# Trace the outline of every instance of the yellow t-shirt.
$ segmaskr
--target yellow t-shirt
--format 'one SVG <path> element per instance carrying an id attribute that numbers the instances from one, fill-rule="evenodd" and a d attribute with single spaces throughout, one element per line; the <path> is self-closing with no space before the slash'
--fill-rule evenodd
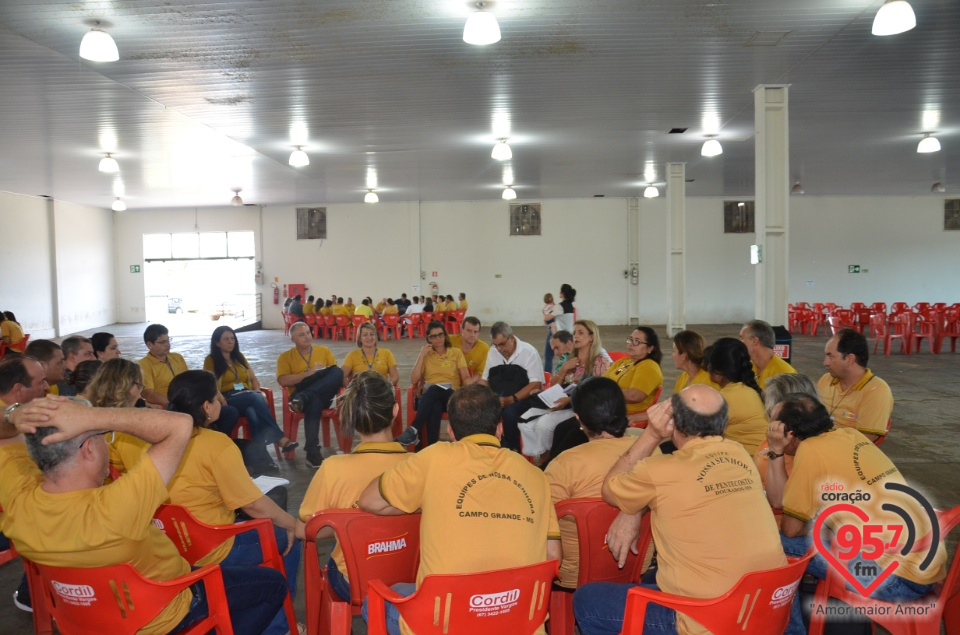
<path id="1" fill-rule="evenodd" d="M 52 385 L 48 385 L 48 388 L 45 394 L 48 395 L 55 396 L 59 396 L 59 387 L 56 383 Z"/>
<path id="2" fill-rule="evenodd" d="M 841 390 L 839 381 L 827 373 L 822 376 L 817 385 L 822 400 L 833 418 L 835 426 L 854 428 L 865 434 L 870 434 L 884 436 L 892 413 L 894 399 L 887 383 L 868 369 L 859 382 L 846 391 Z"/>
<path id="3" fill-rule="evenodd" d="M 444 303 L 444 310 L 449 313 L 449 312 L 453 312 L 458 310 L 458 306 L 456 302 L 452 301 Z"/>
<path id="4" fill-rule="evenodd" d="M 423 379 L 426 384 L 437 384 L 450 383 L 454 390 L 461 388 L 461 378 L 459 372 L 459 368 L 468 368 L 463 352 L 459 348 L 447 347 L 445 354 L 441 357 L 431 348 L 425 356 L 423 368 Z"/>
<path id="5" fill-rule="evenodd" d="M 716 436 L 693 438 L 671 455 L 652 456 L 636 464 L 632 471 L 621 474 L 608 481 L 608 489 L 622 511 L 633 515 L 649 505 L 653 536 L 658 555 L 657 583 L 663 592 L 696 598 L 712 598 L 726 593 L 748 572 L 776 568 L 786 564 L 777 527 L 760 483 L 760 477 L 751 457 L 740 444 Z M 677 624 L 680 635 L 707 634 L 707 630 L 692 619 L 678 612 Z"/>
<path id="6" fill-rule="evenodd" d="M 324 368 L 336 365 L 336 361 L 329 348 L 319 345 L 312 345 L 311 352 L 305 356 L 301 355 L 296 347 L 290 349 L 279 356 L 277 362 L 277 376 L 300 374 L 311 368 Z M 291 394 L 296 391 L 291 387 Z"/>
<path id="7" fill-rule="evenodd" d="M 306 523 L 312 515 L 319 511 L 329 509 L 349 509 L 356 503 L 360 495 L 370 483 L 388 469 L 411 456 L 401 444 L 393 442 L 387 443 L 360 443 L 351 454 L 332 456 L 324 460 L 308 486 L 299 510 L 299 519 Z M 348 579 L 346 564 L 338 541 L 334 547 L 331 555 L 344 578 Z"/>
<path id="8" fill-rule="evenodd" d="M 354 311 L 354 315 L 361 315 L 371 320 L 373 316 L 373 309 L 368 305 L 358 305 Z"/>
<path id="9" fill-rule="evenodd" d="M 691 381 L 689 375 L 686 371 L 681 372 L 675 383 L 673 391 L 674 395 L 690 385 L 707 385 L 712 387 L 719 391 L 720 387 L 710 379 L 709 373 L 704 369 L 701 368 Z"/>
<path id="10" fill-rule="evenodd" d="M 308 302 L 303 305 L 303 312 L 305 315 L 310 314 L 316 314 L 316 307 L 315 303 Z"/>
<path id="11" fill-rule="evenodd" d="M 820 510 L 845 501 L 836 500 L 835 494 L 870 493 L 870 501 L 860 500 L 851 504 L 865 511 L 871 524 L 903 526 L 904 520 L 896 513 L 884 511 L 881 505 L 888 503 L 904 509 L 915 522 L 917 541 L 929 534 L 931 528 L 929 518 L 913 497 L 884 487 L 887 482 L 907 484 L 901 473 L 885 454 L 861 433 L 851 428 L 835 428 L 829 431 L 802 441 L 797 450 L 792 471 L 784 489 L 783 500 L 784 513 L 805 522 L 812 521 Z M 946 549 L 941 541 L 933 560 L 926 570 L 920 570 L 919 565 L 926 558 L 929 548 L 919 549 L 902 557 L 899 550 L 878 557 L 877 564 L 882 571 L 894 560 L 900 563 L 894 574 L 919 584 L 932 584 L 945 578 Z M 862 529 L 863 522 L 853 514 L 833 512 L 825 522 L 834 529 L 849 523 Z M 877 534 L 886 546 L 893 542 L 894 531 Z M 902 546 L 907 538 L 907 531 L 902 531 L 898 544 Z M 833 494 L 833 499 L 824 500 L 824 496 Z M 822 489 L 826 484 L 835 488 L 828 490 Z"/>
<path id="12" fill-rule="evenodd" d="M 335 316 L 346 316 L 350 314 L 348 314 L 346 306 L 342 304 L 337 304 L 332 307 L 332 314 Z"/>
<path id="13" fill-rule="evenodd" d="M 346 315 L 351 316 L 355 314 L 356 306 L 357 305 L 349 303 L 344 305 L 346 310 Z"/>
<path id="14" fill-rule="evenodd" d="M 372 358 L 366 357 L 362 349 L 356 349 L 347 354 L 342 366 L 344 368 L 349 368 L 354 375 L 370 370 L 374 370 L 387 379 L 389 376 L 389 368 L 397 366 L 395 358 L 391 351 L 387 349 L 380 349 L 377 347 Z"/>
<path id="15" fill-rule="evenodd" d="M 622 390 L 631 389 L 637 389 L 645 393 L 647 397 L 639 403 L 627 403 L 627 415 L 643 412 L 653 404 L 657 389 L 661 387 L 663 382 L 663 375 L 660 365 L 650 358 L 637 361 L 627 357 L 619 360 L 609 367 L 604 376 L 614 380 Z"/>
<path id="16" fill-rule="evenodd" d="M 317 313 L 321 315 L 333 315 L 333 311 L 332 307 L 324 307 L 319 309 L 318 309 Z"/>
<path id="17" fill-rule="evenodd" d="M 168 353 L 166 362 L 162 361 L 150 354 L 139 360 L 143 375 L 143 388 L 153 390 L 166 398 L 169 385 L 175 376 L 189 369 L 182 355 L 175 353 Z"/>
<path id="18" fill-rule="evenodd" d="M 760 443 L 766 438 L 767 420 L 763 403 L 758 393 L 753 389 L 739 382 L 733 382 L 720 389 L 720 393 L 728 403 L 728 422 L 723 437 L 741 443 L 751 456 L 757 452 Z"/>
<path id="19" fill-rule="evenodd" d="M 599 497 L 604 479 L 612 466 L 636 441 L 636 437 L 598 438 L 563 452 L 548 464 L 545 475 L 550 485 L 552 501 L 556 504 L 567 499 L 586 497 Z M 573 517 L 559 518 L 563 557 L 559 572 L 559 585 L 569 588 L 576 588 L 579 569 L 579 549 L 577 528 Z M 655 453 L 661 453 L 658 447 Z"/>
<path id="20" fill-rule="evenodd" d="M 398 315 L 398 310 L 395 305 L 387 305 L 382 308 L 381 315 Z"/>
<path id="21" fill-rule="evenodd" d="M 190 567 L 167 536 L 151 522 L 155 509 L 167 499 L 167 489 L 149 455 L 122 478 L 105 486 L 62 493 L 46 493 L 40 485 L 42 477 L 21 443 L 0 446 L 0 503 L 5 511 L 0 530 L 11 539 L 19 553 L 26 558 L 44 565 L 87 568 L 129 563 L 143 576 L 158 581 L 166 581 L 190 573 Z M 158 635 L 170 632 L 186 614 L 192 600 L 192 593 L 185 589 L 139 633 L 146 635 Z"/>
<path id="22" fill-rule="evenodd" d="M 382 314 L 384 309 L 387 305 L 383 302 L 378 302 L 375 306 L 375 310 L 378 314 Z"/>
<path id="23" fill-rule="evenodd" d="M 17 323 L 11 320 L 4 320 L 0 325 L 0 336 L 11 339 L 10 340 L 9 346 L 21 352 L 21 343 L 24 338 L 24 333 L 21 326 Z"/>
<path id="24" fill-rule="evenodd" d="M 234 360 L 224 373 L 218 378 L 219 390 L 222 394 L 235 390 L 235 384 L 238 383 L 242 384 L 244 389 L 251 389 L 251 385 L 249 375 L 248 368 Z M 214 365 L 213 358 L 209 355 L 204 359 L 203 369 L 214 373 Z"/>
<path id="25" fill-rule="evenodd" d="M 194 432 L 179 466 L 168 486 L 170 502 L 187 508 L 192 515 L 202 522 L 212 525 L 230 525 L 236 521 L 235 510 L 254 502 L 262 497 L 262 493 L 250 477 L 244 465 L 240 451 L 230 438 L 223 434 L 209 429 L 197 428 Z M 197 566 L 220 562 L 226 557 L 233 545 L 232 536 L 197 562 Z"/>
<path id="26" fill-rule="evenodd" d="M 459 442 L 435 444 L 391 468 L 380 477 L 380 493 L 389 504 L 409 514 L 421 508 L 421 557 L 416 584 L 432 573 L 468 573 L 522 566 L 546 561 L 547 539 L 560 539 L 558 524 L 547 481 L 543 473 L 519 454 L 502 448 L 495 436 L 480 434 L 469 436 Z M 409 632 L 401 620 L 401 631 Z"/>
<path id="27" fill-rule="evenodd" d="M 464 356 L 472 375 L 479 377 L 483 374 L 489 350 L 489 345 L 478 339 L 469 353 L 464 352 Z M 449 336 L 452 347 L 462 350 L 462 339 L 461 335 L 457 334 Z"/>
<path id="28" fill-rule="evenodd" d="M 122 474 L 129 472 L 132 468 L 138 464 L 151 445 L 147 442 L 141 439 L 122 432 L 116 432 L 114 440 L 108 447 L 110 465 Z"/>
<path id="29" fill-rule="evenodd" d="M 469 304 L 467 300 L 463 300 L 461 301 L 460 301 L 458 306 L 458 310 L 462 310 L 464 311 L 468 310 Z"/>
<path id="30" fill-rule="evenodd" d="M 783 374 L 796 374 L 797 372 L 791 365 L 775 354 L 770 360 L 762 372 L 758 372 L 757 366 L 752 363 L 753 370 L 757 378 L 757 382 L 761 389 L 765 389 L 767 380 L 775 376 Z"/>

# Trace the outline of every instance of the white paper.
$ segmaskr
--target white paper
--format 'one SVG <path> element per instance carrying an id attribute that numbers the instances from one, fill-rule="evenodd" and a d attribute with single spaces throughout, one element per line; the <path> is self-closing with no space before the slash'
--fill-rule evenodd
<path id="1" fill-rule="evenodd" d="M 543 403 L 549 408 L 556 406 L 557 402 L 565 396 L 564 389 L 558 384 L 556 384 L 539 393 L 538 396 Z"/>
<path id="2" fill-rule="evenodd" d="M 262 475 L 252 480 L 254 483 L 260 489 L 263 494 L 266 494 L 273 489 L 280 486 L 285 486 L 290 484 L 290 481 L 284 478 Z"/>

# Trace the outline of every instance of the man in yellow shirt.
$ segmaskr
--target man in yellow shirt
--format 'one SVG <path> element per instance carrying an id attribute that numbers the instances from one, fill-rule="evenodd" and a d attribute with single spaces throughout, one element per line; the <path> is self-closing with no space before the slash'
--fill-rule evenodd
<path id="1" fill-rule="evenodd" d="M 370 306 L 370 300 L 367 298 L 363 298 L 361 305 L 357 306 L 354 311 L 354 315 L 361 315 L 369 319 L 373 319 L 373 310 Z"/>
<path id="2" fill-rule="evenodd" d="M 429 574 L 475 572 L 523 566 L 561 557 L 559 528 L 547 481 L 543 473 L 518 454 L 500 447 L 500 406 L 498 397 L 485 387 L 473 384 L 457 391 L 450 398 L 448 407 L 452 432 L 458 440 L 452 443 L 436 443 L 392 468 L 370 483 L 359 499 L 359 507 L 365 511 L 383 515 L 397 515 L 421 510 L 421 557 L 417 585 Z M 387 631 L 394 634 L 401 632 L 397 610 L 387 604 Z M 393 588 L 407 596 L 414 591 L 414 584 L 403 584 Z"/>
<path id="3" fill-rule="evenodd" d="M 865 336 L 852 329 L 843 329 L 831 338 L 825 346 L 824 365 L 828 372 L 821 377 L 817 384 L 820 395 L 836 426 L 855 428 L 872 441 L 886 435 L 892 412 L 894 401 L 890 388 L 886 382 L 872 373 L 867 366 L 869 355 L 869 346 Z"/>
<path id="4" fill-rule="evenodd" d="M 352 316 L 355 312 L 356 306 L 353 302 L 352 297 L 348 297 L 345 305 L 346 311 L 346 316 Z"/>
<path id="5" fill-rule="evenodd" d="M 739 336 L 740 341 L 747 347 L 758 383 L 761 389 L 765 388 L 766 381 L 771 377 L 782 374 L 796 374 L 796 370 L 787 362 L 774 353 L 775 340 L 775 334 L 771 325 L 762 320 L 751 320 L 742 327 Z"/>
<path id="6" fill-rule="evenodd" d="M 47 390 L 48 394 L 59 395 L 58 383 L 63 380 L 65 371 L 64 355 L 60 346 L 50 340 L 40 339 L 29 342 L 24 354 L 39 361 L 44 370 L 46 380 L 49 386 Z"/>
<path id="7" fill-rule="evenodd" d="M 460 292 L 459 295 L 459 301 L 458 310 L 462 310 L 464 311 L 468 310 L 469 306 L 465 293 Z"/>
<path id="8" fill-rule="evenodd" d="M 64 359 L 64 377 L 58 384 L 58 394 L 65 396 L 75 396 L 77 391 L 70 378 L 79 363 L 95 359 L 92 342 L 86 337 L 76 335 L 65 338 L 60 344 Z"/>
<path id="9" fill-rule="evenodd" d="M 304 323 L 296 323 L 290 330 L 290 338 L 295 347 L 279 355 L 277 362 L 277 379 L 280 386 L 291 390 L 290 409 L 296 412 L 302 412 L 304 416 L 306 462 L 311 468 L 318 468 L 323 460 L 319 435 L 320 418 L 324 409 L 329 407 L 343 383 L 343 374 L 329 348 L 314 344 L 310 327 Z"/>
<path id="10" fill-rule="evenodd" d="M 727 421 L 727 404 L 714 388 L 696 384 L 649 409 L 649 426 L 636 442 L 612 467 L 602 486 L 603 498 L 629 516 L 637 514 L 649 506 L 653 536 L 659 556 L 655 587 L 667 593 L 696 598 L 718 597 L 732 588 L 745 573 L 784 566 L 786 561 L 774 518 L 770 512 L 754 461 L 739 443 L 722 438 Z M 637 584 L 590 583 L 580 588 L 574 595 L 574 609 L 582 635 L 619 632 L 628 591 Z M 647 607 L 646 625 L 673 626 L 683 635 L 708 633 L 694 619 L 653 603 Z M 637 533 L 620 542 L 613 530 L 607 537 L 612 555 L 618 559 L 623 549 L 629 549 Z M 671 439 L 678 450 L 668 455 L 650 456 L 664 439 Z"/>
<path id="11" fill-rule="evenodd" d="M 1 528 L 22 555 L 43 565 L 86 568 L 128 563 L 148 578 L 164 582 L 189 573 L 191 568 L 165 533 L 151 523 L 155 509 L 168 498 L 167 486 L 179 466 L 193 430 L 193 422 L 188 415 L 153 410 L 133 409 L 95 409 L 73 401 L 39 399 L 7 415 L 0 431 L 0 505 L 5 509 Z M 278 571 L 265 567 L 221 567 L 231 618 L 237 632 L 261 633 L 280 608 L 287 594 L 286 581 Z M 205 598 L 185 589 L 140 632 L 146 635 L 177 632 L 208 612 Z M 108 443 L 115 431 L 131 434 L 151 444 L 141 461 L 122 478 L 103 486 L 108 468 Z M 40 428 L 29 424 L 41 414 L 50 417 Z M 26 433 L 23 441 L 16 433 Z"/>
<path id="12" fill-rule="evenodd" d="M 315 298 L 313 295 L 309 295 L 306 302 L 303 306 L 303 311 L 304 315 L 309 314 L 316 314 L 317 310 L 316 311 Z"/>
<path id="13" fill-rule="evenodd" d="M 930 519 L 913 497 L 901 491 L 887 489 L 886 483 L 906 485 L 903 475 L 884 453 L 861 433 L 849 427 L 836 427 L 826 407 L 811 395 L 799 394 L 789 397 L 775 407 L 767 435 L 769 445 L 765 492 L 771 506 L 783 509 L 781 530 L 784 550 L 790 556 L 802 556 L 811 545 L 811 524 L 821 511 L 842 500 L 866 513 L 867 522 L 882 529 L 874 538 L 888 549 L 876 559 L 863 558 L 867 546 L 845 565 L 866 588 L 895 561 L 898 567 L 869 596 L 874 599 L 889 602 L 906 602 L 922 598 L 946 577 L 946 550 L 942 539 L 936 546 L 932 561 L 924 563 L 930 548 L 915 549 L 902 556 L 901 548 L 905 539 L 894 527 L 903 529 L 904 521 L 898 514 L 883 509 L 888 505 L 907 511 L 915 524 L 918 542 L 930 535 Z M 827 516 L 826 523 L 832 531 L 849 524 L 867 538 L 863 520 L 851 513 L 834 511 Z M 805 633 L 800 602 L 795 599 L 787 632 L 792 635 Z M 808 565 L 807 572 L 820 579 L 826 578 L 826 560 L 818 555 Z M 784 465 L 783 455 L 795 456 L 789 478 Z M 857 494 L 855 503 L 837 496 Z"/>
<path id="14" fill-rule="evenodd" d="M 333 307 L 333 316 L 345 316 L 349 315 L 345 306 L 343 297 L 338 297 Z"/>
<path id="15" fill-rule="evenodd" d="M 489 345 L 479 339 L 479 335 L 481 328 L 481 323 L 479 319 L 473 316 L 469 316 L 464 319 L 461 333 L 449 336 L 452 346 L 461 350 L 464 354 L 471 376 L 470 384 L 477 382 L 483 374 L 489 350 Z"/>

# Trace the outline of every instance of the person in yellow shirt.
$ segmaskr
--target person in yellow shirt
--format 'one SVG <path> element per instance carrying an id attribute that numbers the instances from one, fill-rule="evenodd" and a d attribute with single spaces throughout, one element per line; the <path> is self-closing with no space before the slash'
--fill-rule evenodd
<path id="1" fill-rule="evenodd" d="M 543 473 L 517 453 L 500 447 L 499 439 L 501 410 L 499 398 L 487 387 L 475 384 L 457 391 L 449 400 L 451 430 L 457 441 L 450 443 L 437 443 L 399 463 L 371 482 L 360 496 L 359 507 L 365 511 L 381 514 L 411 513 L 421 509 L 421 555 L 416 584 L 430 574 L 475 572 L 516 567 L 561 558 L 559 529 L 548 483 Z M 394 606 L 387 604 L 388 633 L 408 632 Z M 408 595 L 414 591 L 414 584 L 394 586 L 397 592 Z"/>
<path id="2" fill-rule="evenodd" d="M 315 298 L 313 295 L 309 295 L 306 302 L 303 306 L 303 314 L 316 314 L 317 311 L 315 302 Z"/>
<path id="3" fill-rule="evenodd" d="M 728 423 L 724 432 L 724 437 L 741 443 L 751 456 L 757 452 L 759 445 L 765 437 L 768 422 L 761 397 L 762 393 L 756 381 L 746 346 L 735 338 L 719 338 L 712 348 L 708 364 L 711 380 L 720 386 L 720 393 L 729 406 Z"/>
<path id="4" fill-rule="evenodd" d="M 84 397 L 96 408 L 133 408 L 141 397 L 143 374 L 139 364 L 122 358 L 116 358 L 105 363 L 87 387 Z M 121 474 L 125 474 L 138 464 L 149 447 L 147 443 L 132 435 L 118 432 L 109 447 L 109 462 L 111 467 Z"/>
<path id="5" fill-rule="evenodd" d="M 766 475 L 767 497 L 771 506 L 783 509 L 781 541 L 788 556 L 802 556 L 811 545 L 811 524 L 821 511 L 834 505 L 824 492 L 866 495 L 853 503 L 879 532 L 873 535 L 877 542 L 889 548 L 874 559 L 865 559 L 866 547 L 845 565 L 865 588 L 870 586 L 881 572 L 886 575 L 895 562 L 897 568 L 869 594 L 872 599 L 887 602 L 909 602 L 923 597 L 946 577 L 947 552 L 943 540 L 922 549 L 900 549 L 905 541 L 904 517 L 886 509 L 903 510 L 911 517 L 910 538 L 912 544 L 914 524 L 918 543 L 931 535 L 930 518 L 912 495 L 886 488 L 887 484 L 908 485 L 900 471 L 881 450 L 856 429 L 836 426 L 828 410 L 815 396 L 794 394 L 788 397 L 775 409 L 767 434 L 770 449 Z M 849 525 L 860 535 L 869 535 L 862 519 L 849 512 L 836 511 L 827 516 L 826 523 L 832 532 Z M 794 599 L 788 633 L 805 633 L 800 602 Z M 826 578 L 827 562 L 818 555 L 808 565 L 807 572 L 820 580 Z M 794 455 L 793 469 L 788 478 L 784 468 L 784 455 Z"/>
<path id="6" fill-rule="evenodd" d="M 760 388 L 764 389 L 768 379 L 780 374 L 797 372 L 788 362 L 781 358 L 774 352 L 775 340 L 775 333 L 771 325 L 762 320 L 751 320 L 742 327 L 739 336 L 740 341 L 747 347 Z"/>
<path id="7" fill-rule="evenodd" d="M 381 315 L 398 315 L 398 310 L 392 298 L 387 298 L 385 306 L 380 310 Z"/>
<path id="8" fill-rule="evenodd" d="M 357 306 L 354 311 L 354 315 L 361 315 L 365 317 L 369 320 L 372 320 L 374 315 L 373 310 L 370 305 L 370 301 L 369 298 L 364 298 L 361 303 L 361 305 Z"/>
<path id="9" fill-rule="evenodd" d="M 679 332 L 674 336 L 672 358 L 677 369 L 681 371 L 680 375 L 676 381 L 672 392 L 676 394 L 688 386 L 697 384 L 708 385 L 718 390 L 720 387 L 712 381 L 704 363 L 704 340 L 700 334 L 691 330 L 684 330 Z"/>
<path id="10" fill-rule="evenodd" d="M 347 312 L 347 308 L 342 297 L 338 297 L 332 308 L 333 314 L 335 316 L 347 316 L 353 314 Z"/>
<path id="11" fill-rule="evenodd" d="M 489 350 L 489 345 L 479 339 L 479 334 L 482 327 L 479 319 L 473 316 L 468 316 L 464 319 L 460 334 L 450 335 L 451 346 L 458 348 L 463 352 L 471 375 L 470 384 L 478 381 L 484 371 Z"/>
<path id="12" fill-rule="evenodd" d="M 5 345 L 11 349 L 18 352 L 23 352 L 25 335 L 21 325 L 17 322 L 13 313 L 8 311 L 6 312 L 0 312 L 0 338 Z"/>
<path id="13" fill-rule="evenodd" d="M 333 315 L 333 302 L 330 300 L 326 300 L 324 306 L 317 311 L 318 314 L 323 315 Z"/>
<path id="14" fill-rule="evenodd" d="M 313 514 L 326 509 L 349 509 L 355 506 L 363 490 L 386 470 L 411 456 L 402 445 L 393 441 L 391 427 L 400 406 L 396 401 L 392 385 L 377 371 L 365 370 L 356 375 L 340 399 L 340 418 L 342 427 L 350 434 L 359 433 L 361 443 L 349 454 L 333 456 L 324 461 L 309 484 L 299 510 L 298 537 L 303 538 L 305 525 Z M 327 575 L 332 587 L 343 600 L 350 600 L 349 580 L 342 549 L 337 543 L 333 549 L 327 567 Z M 326 527 L 316 538 L 333 537 L 333 531 Z"/>
<path id="15" fill-rule="evenodd" d="M 461 292 L 459 295 L 459 299 L 458 310 L 468 311 L 469 305 L 465 293 Z"/>
<path id="16" fill-rule="evenodd" d="M 291 390 L 290 408 L 296 412 L 303 412 L 304 416 L 306 462 L 309 467 L 317 468 L 323 460 L 321 450 L 319 434 L 320 418 L 324 409 L 328 408 L 342 385 L 343 374 L 329 348 L 314 344 L 310 327 L 304 323 L 297 323 L 290 328 L 290 339 L 295 346 L 279 356 L 277 362 L 277 380 L 280 385 Z"/>
<path id="17" fill-rule="evenodd" d="M 217 382 L 209 371 L 185 371 L 172 380 L 169 389 L 169 410 L 189 415 L 193 422 L 193 430 L 182 461 L 168 484 L 170 502 L 185 507 L 197 520 L 214 526 L 234 524 L 239 509 L 252 518 L 267 518 L 272 520 L 277 547 L 283 559 L 287 582 L 292 598 L 295 594 L 302 542 L 295 540 L 296 520 L 260 490 L 247 473 L 239 450 L 229 437 L 207 428 L 209 422 L 219 419 L 220 402 Z M 199 561 L 195 565 L 219 564 L 223 567 L 256 567 L 264 563 L 258 532 L 249 531 L 227 539 Z M 284 635 L 291 629 L 284 609 L 279 608 L 263 635 Z"/>
<path id="18" fill-rule="evenodd" d="M 352 297 L 348 297 L 345 305 L 346 311 L 346 315 L 351 316 L 355 314 L 356 305 L 353 302 Z"/>
<path id="19" fill-rule="evenodd" d="M 653 538 L 657 548 L 658 567 L 655 585 L 647 585 L 671 594 L 696 598 L 714 598 L 727 592 L 747 573 L 787 565 L 773 516 L 763 493 L 756 467 L 742 446 L 721 436 L 727 423 L 727 404 L 714 388 L 696 384 L 649 408 L 649 425 L 631 448 L 619 458 L 606 476 L 601 490 L 603 498 L 626 515 L 636 515 L 649 506 Z M 629 589 L 638 584 L 595 583 L 585 584 L 574 594 L 574 611 L 582 635 L 619 632 Z M 656 604 L 648 605 L 644 623 L 660 632 L 670 632 L 672 628 L 684 635 L 704 635 L 708 632 L 692 618 Z M 625 535 L 612 528 L 607 537 L 611 555 L 619 561 L 639 534 L 639 521 Z M 651 456 L 657 447 L 668 438 L 677 449 L 673 453 Z"/>
<path id="20" fill-rule="evenodd" d="M 368 370 L 374 371 L 387 378 L 394 387 L 399 384 L 399 375 L 395 358 L 390 349 L 382 349 L 377 346 L 377 332 L 373 324 L 369 323 L 360 324 L 357 334 L 356 343 L 358 348 L 347 355 L 342 366 L 344 386 L 347 386 L 355 375 Z"/>
<path id="21" fill-rule="evenodd" d="M 61 346 L 49 340 L 39 339 L 30 342 L 25 349 L 24 354 L 39 361 L 44 370 L 46 379 L 49 386 L 46 394 L 59 395 L 58 383 L 63 380 L 65 369 L 65 361 Z"/>
<path id="22" fill-rule="evenodd" d="M 4 510 L 1 528 L 21 555 L 42 565 L 89 568 L 128 563 L 144 577 L 163 582 L 190 573 L 190 567 L 164 532 L 152 524 L 154 510 L 168 499 L 168 485 L 180 465 L 194 428 L 189 417 L 182 414 L 148 409 L 92 408 L 75 401 L 40 399 L 14 411 L 8 418 L 25 437 L 26 447 L 6 430 L 0 435 L 9 441 L 0 447 L 0 503 Z M 261 633 L 282 605 L 288 589 L 281 573 L 267 567 L 221 567 L 231 619 L 237 633 Z M 139 633 L 153 635 L 177 632 L 209 612 L 206 600 L 184 589 Z M 122 432 L 139 438 L 150 446 L 141 461 L 124 477 L 103 486 L 108 464 L 108 445 L 114 434 Z M 41 415 L 48 418 L 41 426 L 30 425 Z"/>

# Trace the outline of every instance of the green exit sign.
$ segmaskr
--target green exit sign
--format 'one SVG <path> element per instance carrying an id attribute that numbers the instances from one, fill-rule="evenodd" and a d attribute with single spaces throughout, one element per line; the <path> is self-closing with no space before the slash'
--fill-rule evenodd
<path id="1" fill-rule="evenodd" d="M 133 273 L 140 273 L 140 265 L 130 265 L 130 272 Z"/>
<path id="2" fill-rule="evenodd" d="M 860 265 L 849 265 L 848 268 L 848 273 L 860 273 L 861 270 Z"/>

